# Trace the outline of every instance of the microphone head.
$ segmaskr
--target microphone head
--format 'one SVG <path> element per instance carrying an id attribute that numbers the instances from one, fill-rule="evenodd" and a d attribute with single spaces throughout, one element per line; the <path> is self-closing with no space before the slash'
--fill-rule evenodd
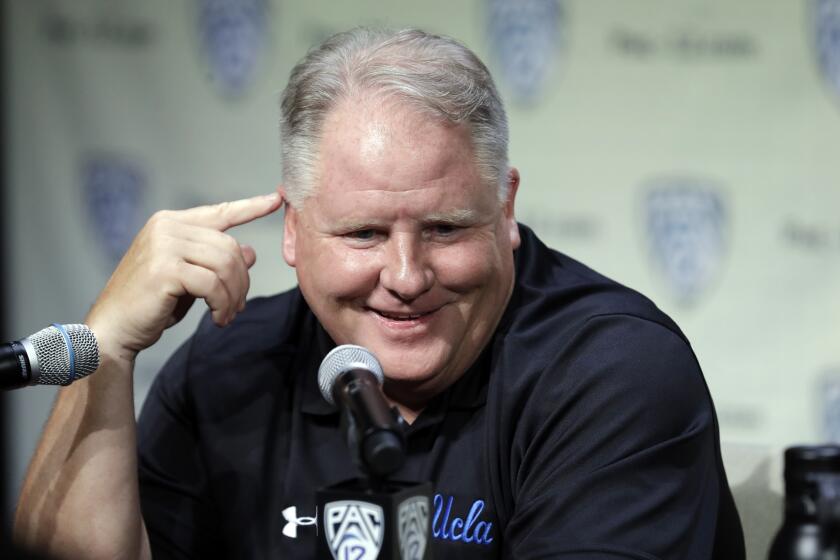
<path id="1" fill-rule="evenodd" d="M 331 404 L 335 404 L 332 393 L 335 382 L 340 375 L 348 371 L 359 369 L 367 370 L 373 374 L 380 385 L 384 382 L 384 374 L 380 364 L 372 352 L 361 346 L 347 344 L 338 346 L 329 352 L 320 365 L 318 373 L 318 382 L 323 398 Z"/>
<path id="2" fill-rule="evenodd" d="M 34 372 L 38 372 L 37 378 L 33 377 L 33 384 L 56 385 L 67 385 L 94 372 L 99 366 L 99 356 L 97 342 L 93 333 L 86 325 L 80 324 L 61 325 L 65 333 L 55 325 L 41 330 L 22 341 L 31 345 L 35 359 L 32 368 Z"/>

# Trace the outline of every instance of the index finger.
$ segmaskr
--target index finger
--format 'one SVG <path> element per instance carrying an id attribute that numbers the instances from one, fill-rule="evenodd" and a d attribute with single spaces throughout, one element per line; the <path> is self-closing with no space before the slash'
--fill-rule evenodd
<path id="1" fill-rule="evenodd" d="M 282 207 L 283 199 L 279 193 L 275 192 L 267 195 L 261 195 L 250 198 L 197 207 L 177 212 L 178 220 L 194 225 L 213 228 L 219 231 L 224 231 L 232 227 L 247 223 L 270 214 Z"/>

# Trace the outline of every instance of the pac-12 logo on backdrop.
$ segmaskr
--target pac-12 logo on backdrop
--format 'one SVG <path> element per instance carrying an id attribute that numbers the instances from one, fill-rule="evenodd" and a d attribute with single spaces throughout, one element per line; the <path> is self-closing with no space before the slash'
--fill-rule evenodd
<path id="1" fill-rule="evenodd" d="M 327 503 L 324 509 L 323 520 L 326 539 L 334 559 L 339 560 L 351 559 L 358 560 L 373 560 L 377 558 L 382 545 L 384 534 L 384 512 L 380 506 L 366 502 L 351 500 L 342 500 Z"/>
<path id="2" fill-rule="evenodd" d="M 648 243 L 653 262 L 678 302 L 684 304 L 694 303 L 717 276 L 727 247 L 728 219 L 721 191 L 715 183 L 694 177 L 672 177 L 651 181 L 645 190 L 644 207 Z"/>
<path id="3" fill-rule="evenodd" d="M 110 266 L 115 266 L 120 260 L 144 222 L 145 214 L 144 210 L 147 186 L 145 174 L 139 165 L 122 157 L 111 155 L 99 155 L 87 158 L 82 164 L 82 187 L 91 226 Z"/>
<path id="4" fill-rule="evenodd" d="M 492 51 L 500 65 L 500 76 L 511 90 L 515 100 L 524 103 L 533 103 L 541 92 L 556 58 L 560 42 L 562 11 L 559 0 L 487 0 L 489 4 L 489 33 Z"/>
<path id="5" fill-rule="evenodd" d="M 422 560 L 427 544 L 427 535 L 429 534 L 430 504 L 427 496 L 416 496 L 407 499 L 398 506 L 398 531 L 399 545 L 403 560 Z"/>
<path id="6" fill-rule="evenodd" d="M 834 92 L 840 97 L 840 0 L 814 0 L 814 8 L 813 12 L 815 31 L 815 43 L 818 62 L 825 79 Z"/>
<path id="7" fill-rule="evenodd" d="M 210 77 L 222 95 L 232 97 L 242 94 L 252 82 L 257 70 L 259 57 L 266 41 L 266 30 L 267 10 L 265 0 L 197 0 L 199 4 L 199 24 L 202 49 L 209 66 Z"/>

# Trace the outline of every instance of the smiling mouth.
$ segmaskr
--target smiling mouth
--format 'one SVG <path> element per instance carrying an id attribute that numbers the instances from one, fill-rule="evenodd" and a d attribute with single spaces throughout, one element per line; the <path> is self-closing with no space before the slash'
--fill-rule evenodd
<path id="1" fill-rule="evenodd" d="M 414 313 L 388 312 L 371 308 L 367 308 L 368 310 L 385 319 L 391 321 L 405 322 L 416 321 L 434 313 L 439 309 L 436 309 L 424 312 Z"/>

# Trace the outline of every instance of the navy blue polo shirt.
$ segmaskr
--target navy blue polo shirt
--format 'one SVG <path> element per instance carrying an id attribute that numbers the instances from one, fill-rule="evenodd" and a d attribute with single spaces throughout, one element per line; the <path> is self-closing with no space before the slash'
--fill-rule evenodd
<path id="1" fill-rule="evenodd" d="M 408 459 L 396 479 L 433 482 L 434 494 L 431 513 L 433 558 L 458 560 L 499 558 L 672 559 L 744 558 L 743 536 L 721 461 L 718 428 L 711 398 L 691 347 L 677 326 L 647 299 L 542 244 L 529 229 L 521 225 L 522 244 L 515 254 L 516 280 L 512 297 L 491 341 L 465 375 L 428 404 L 407 431 Z M 229 328 L 216 328 L 208 318 L 163 368 L 147 397 L 138 425 L 140 493 L 143 514 L 155 558 L 312 558 L 321 521 L 315 506 L 315 490 L 358 475 L 339 429 L 339 413 L 320 396 L 316 370 L 333 344 L 296 288 L 278 296 L 253 300 Z"/>

